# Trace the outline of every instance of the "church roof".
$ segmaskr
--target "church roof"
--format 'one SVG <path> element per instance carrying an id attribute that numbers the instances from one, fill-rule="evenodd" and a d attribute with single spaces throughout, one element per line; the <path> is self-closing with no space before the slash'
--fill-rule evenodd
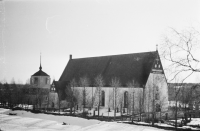
<path id="1" fill-rule="evenodd" d="M 67 98 L 70 99 L 71 93 L 70 95 L 71 91 L 71 88 L 67 88 L 69 84 L 69 82 L 67 81 L 53 81 L 53 82 L 55 86 L 56 92 L 60 94 L 59 95 L 60 100 L 63 100 Z"/>
<path id="2" fill-rule="evenodd" d="M 41 70 L 39 70 L 39 71 L 33 74 L 32 76 L 49 76 L 49 75 Z"/>
<path id="3" fill-rule="evenodd" d="M 121 83 L 122 87 L 127 86 L 127 83 L 133 81 L 133 79 L 135 83 L 141 87 L 145 86 L 149 75 L 156 57 L 158 56 L 158 51 L 153 51 L 155 52 L 134 53 L 130 54 L 114 55 L 108 56 L 94 57 L 84 58 L 74 59 L 70 59 L 61 76 L 59 80 L 60 81 L 70 81 L 73 79 L 75 79 L 77 83 L 81 77 L 85 77 L 85 76 L 89 79 L 90 85 L 90 86 L 94 86 L 94 78 L 101 74 L 104 80 L 105 84 L 105 86 L 110 86 L 110 81 L 115 77 L 119 78 Z"/>

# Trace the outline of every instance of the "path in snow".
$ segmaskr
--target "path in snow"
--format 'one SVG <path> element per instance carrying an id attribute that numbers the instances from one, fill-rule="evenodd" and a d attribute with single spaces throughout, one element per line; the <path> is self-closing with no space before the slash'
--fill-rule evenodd
<path id="1" fill-rule="evenodd" d="M 37 118 L 33 118 L 18 116 L 14 116 L 3 114 L 4 113 L 10 111 L 7 109 L 1 109 L 0 107 L 0 129 L 1 129 L 4 131 L 62 131 L 60 130 L 65 131 L 120 131 L 124 130 L 129 131 L 135 130 L 133 131 L 162 131 L 162 129 L 159 129 L 151 127 L 143 126 L 131 125 L 122 123 L 110 122 L 101 122 L 98 124 L 92 124 L 89 126 L 84 127 L 79 125 L 61 125 L 63 124 L 56 121 Z M 79 119 L 80 118 L 77 118 L 77 122 Z M 64 116 L 67 117 L 69 116 Z"/>

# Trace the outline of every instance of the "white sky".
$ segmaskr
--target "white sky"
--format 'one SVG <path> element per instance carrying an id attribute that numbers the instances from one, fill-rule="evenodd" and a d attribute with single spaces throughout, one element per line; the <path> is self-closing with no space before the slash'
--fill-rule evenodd
<path id="1" fill-rule="evenodd" d="M 160 45 L 162 43 L 162 39 L 168 28 L 171 27 L 178 29 L 182 29 L 193 26 L 199 25 L 200 21 L 200 1 L 196 0 L 113 0 L 33 0 L 5 0 L 0 2 L 4 4 L 5 10 L 0 13 L 1 19 L 1 34 L 3 31 L 3 37 L 0 37 L 0 81 L 6 80 L 9 83 L 13 77 L 16 82 L 20 81 L 24 83 L 32 75 L 39 70 L 39 64 L 40 52 L 42 52 L 42 63 L 43 71 L 50 75 L 52 79 L 58 80 L 64 69 L 69 59 L 69 54 L 73 54 L 73 58 L 91 57 L 96 56 L 111 55 L 131 53 L 152 51 L 156 51 L 156 44 Z M 4 18 L 5 15 L 5 21 L 2 22 Z"/>

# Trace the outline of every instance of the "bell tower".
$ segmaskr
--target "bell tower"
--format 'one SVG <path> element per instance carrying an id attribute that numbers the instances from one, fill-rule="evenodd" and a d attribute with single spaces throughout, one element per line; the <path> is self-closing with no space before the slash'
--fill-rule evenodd
<path id="1" fill-rule="evenodd" d="M 43 71 L 42 71 L 41 56 L 41 52 L 40 54 L 40 62 L 39 71 L 38 71 L 32 75 L 30 81 L 31 85 L 38 86 L 36 87 L 43 88 L 50 88 L 50 84 L 51 80 L 50 82 L 50 76 L 46 73 Z"/>

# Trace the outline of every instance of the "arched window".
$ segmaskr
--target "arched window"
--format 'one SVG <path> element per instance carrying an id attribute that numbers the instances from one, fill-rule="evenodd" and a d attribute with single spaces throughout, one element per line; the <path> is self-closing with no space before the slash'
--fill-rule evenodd
<path id="1" fill-rule="evenodd" d="M 156 112 L 160 112 L 161 110 L 160 104 L 157 103 L 156 106 Z"/>
<path id="2" fill-rule="evenodd" d="M 54 92 L 55 91 L 55 87 L 54 82 L 51 86 L 50 91 Z"/>
<path id="3" fill-rule="evenodd" d="M 105 106 L 105 91 L 102 90 L 101 93 L 101 106 Z"/>
<path id="4" fill-rule="evenodd" d="M 127 108 L 128 106 L 128 92 L 126 90 L 124 93 L 124 108 Z"/>

